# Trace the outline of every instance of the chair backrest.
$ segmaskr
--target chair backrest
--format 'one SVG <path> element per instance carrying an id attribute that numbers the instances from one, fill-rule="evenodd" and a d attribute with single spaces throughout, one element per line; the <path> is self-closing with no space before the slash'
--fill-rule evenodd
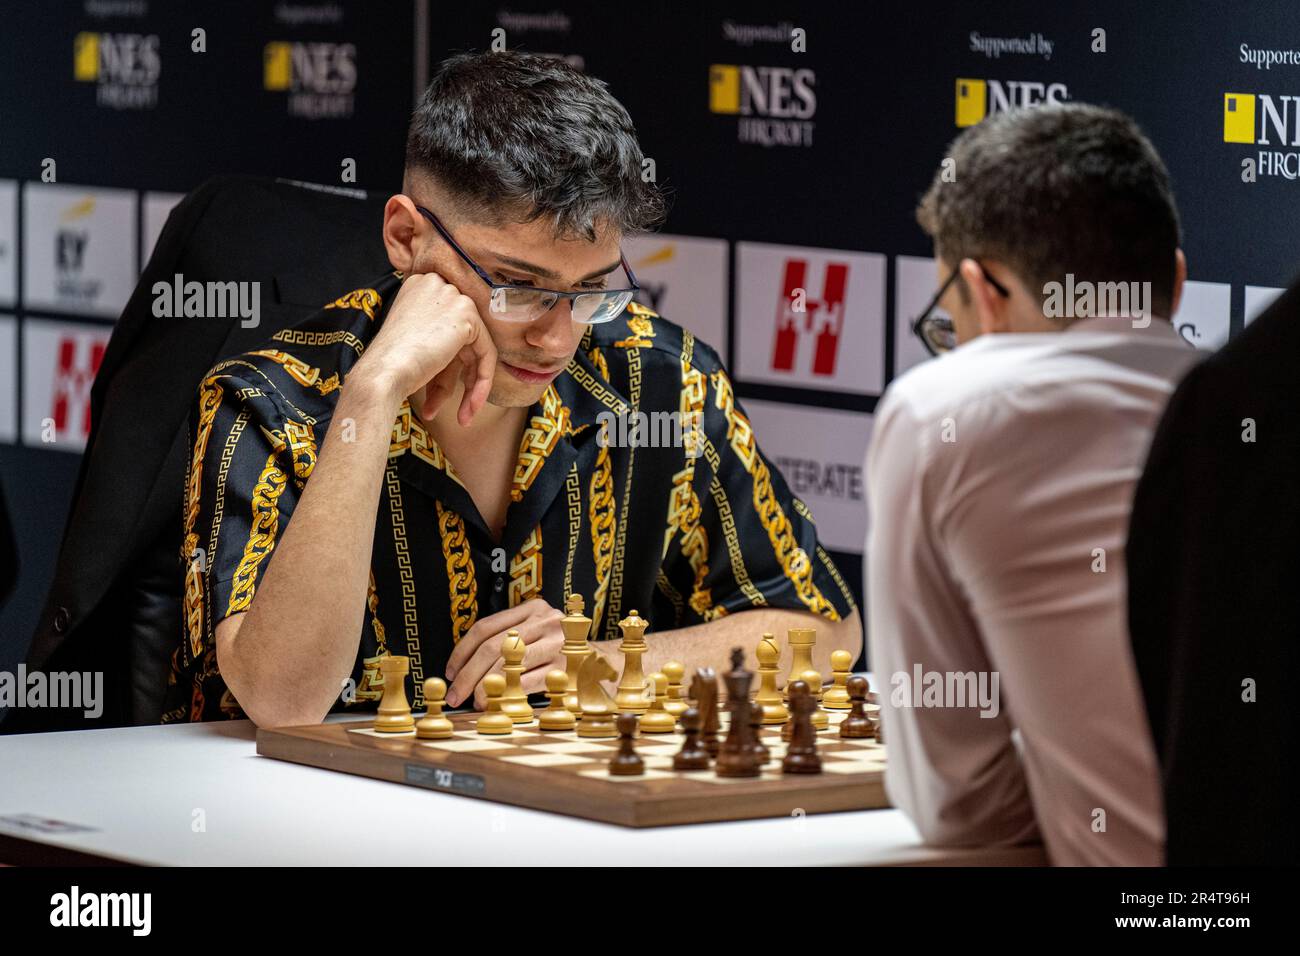
<path id="1" fill-rule="evenodd" d="M 171 654 L 181 637 L 180 513 L 188 438 L 188 416 L 199 380 L 215 362 L 255 347 L 347 291 L 372 283 L 390 267 L 381 239 L 382 211 L 388 194 L 367 194 L 255 177 L 227 176 L 204 183 L 175 208 L 111 339 L 92 391 L 92 427 L 49 596 L 28 657 L 28 666 L 56 670 L 105 669 L 105 714 L 96 722 L 30 713 L 18 728 L 12 714 L 3 731 L 158 722 Z M 188 282 L 257 281 L 260 288 L 260 323 L 246 328 L 239 317 L 161 318 L 153 316 L 154 284 L 180 275 Z"/>

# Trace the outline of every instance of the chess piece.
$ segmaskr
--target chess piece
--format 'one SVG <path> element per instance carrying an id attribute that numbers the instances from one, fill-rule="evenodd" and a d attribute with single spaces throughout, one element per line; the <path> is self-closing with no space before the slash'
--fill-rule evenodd
<path id="1" fill-rule="evenodd" d="M 484 679 L 483 684 L 487 700 L 485 712 L 478 717 L 475 728 L 480 735 L 509 735 L 513 733 L 513 721 L 510 716 L 502 711 L 502 698 L 506 682 L 501 674 L 489 674 Z"/>
<path id="2" fill-rule="evenodd" d="M 691 685 L 691 696 L 701 716 L 701 745 L 712 758 L 717 756 L 719 745 L 717 736 L 719 728 L 716 674 L 712 668 L 702 667 L 697 669 Z"/>
<path id="3" fill-rule="evenodd" d="M 728 733 L 720 749 L 715 765 L 717 775 L 725 777 L 742 777 L 759 776 L 762 766 L 757 762 L 753 747 L 752 731 L 749 694 L 753 674 L 744 667 L 744 651 L 740 648 L 733 648 L 731 655 L 732 670 L 723 677 L 728 693 L 728 710 L 730 714 Z"/>
<path id="4" fill-rule="evenodd" d="M 682 679 L 684 675 L 684 667 L 679 661 L 669 661 L 664 664 L 662 671 L 668 679 L 668 699 L 664 708 L 676 719 L 680 719 L 682 715 L 689 706 L 683 695 Z"/>
<path id="5" fill-rule="evenodd" d="M 777 688 L 778 671 L 780 652 L 775 636 L 766 632 L 756 650 L 756 656 L 759 662 L 759 671 L 760 687 L 755 697 L 755 703 L 761 708 L 763 724 L 784 724 L 789 718 L 789 713 L 783 701 L 782 694 Z"/>
<path id="6" fill-rule="evenodd" d="M 812 668 L 804 671 L 801 679 L 808 684 L 815 706 L 811 718 L 814 728 L 819 732 L 829 729 L 829 714 L 821 708 L 822 684 L 821 674 Z"/>
<path id="7" fill-rule="evenodd" d="M 750 736 L 751 740 L 751 753 L 756 766 L 761 768 L 769 762 L 771 758 L 770 750 L 762 740 L 762 728 L 764 720 L 763 708 L 755 703 L 751 705 L 749 715 L 751 730 Z"/>
<path id="8" fill-rule="evenodd" d="M 566 615 L 560 622 L 565 638 L 561 651 L 566 660 L 566 679 L 568 687 L 564 701 L 566 708 L 577 717 L 581 717 L 581 708 L 577 696 L 578 673 L 583 661 L 594 652 L 587 641 L 593 620 L 583 615 L 583 599 L 581 595 L 571 593 L 565 604 Z"/>
<path id="9" fill-rule="evenodd" d="M 523 661 L 528 648 L 516 629 L 510 629 L 502 642 L 501 653 L 504 660 L 503 670 L 506 682 L 502 703 L 502 711 L 512 718 L 513 723 L 528 723 L 534 719 L 535 714 L 522 689 L 522 677 L 525 671 Z"/>
<path id="10" fill-rule="evenodd" d="M 618 623 L 623 634 L 620 650 L 624 656 L 624 671 L 617 688 L 615 701 L 620 712 L 644 713 L 651 707 L 645 693 L 646 681 L 642 668 L 642 657 L 647 648 L 644 634 L 649 622 L 640 617 L 634 608 L 629 616 Z"/>
<path id="11" fill-rule="evenodd" d="M 619 735 L 619 749 L 609 762 L 609 772 L 613 775 L 640 775 L 645 773 L 645 763 L 635 750 L 634 740 L 638 719 L 637 715 L 629 712 L 619 714 L 616 720 L 617 731 Z"/>
<path id="12" fill-rule="evenodd" d="M 819 773 L 823 770 L 816 746 L 816 732 L 810 718 L 817 704 L 806 682 L 799 679 L 789 686 L 792 732 L 790 743 L 782 763 L 782 772 L 787 773 Z"/>
<path id="13" fill-rule="evenodd" d="M 822 696 L 822 705 L 826 710 L 847 711 L 851 709 L 851 700 L 847 688 L 847 682 L 850 676 L 853 659 L 851 654 L 844 650 L 837 650 L 832 653 L 831 658 L 833 685 L 825 690 Z"/>
<path id="14" fill-rule="evenodd" d="M 683 745 L 673 760 L 673 769 L 679 771 L 708 770 L 710 765 L 710 758 L 707 750 L 700 743 L 701 713 L 696 707 L 688 707 L 680 719 L 686 736 Z"/>
<path id="15" fill-rule="evenodd" d="M 604 656 L 593 651 L 584 661 L 579 671 L 578 695 L 581 712 L 577 733 L 581 738 L 611 738 L 617 736 L 614 721 L 617 710 L 615 703 L 603 686 L 602 681 L 611 680 L 617 676 L 613 667 Z"/>
<path id="16" fill-rule="evenodd" d="M 869 739 L 874 737 L 874 727 L 865 709 L 869 686 L 866 676 L 856 675 L 849 678 L 847 682 L 847 691 L 851 700 L 851 711 L 840 724 L 839 737 L 846 739 Z"/>
<path id="17" fill-rule="evenodd" d="M 639 726 L 641 732 L 650 734 L 671 733 L 676 730 L 676 718 L 666 710 L 668 678 L 661 671 L 650 675 L 650 681 L 654 688 L 655 696 L 649 710 L 641 716 Z"/>
<path id="18" fill-rule="evenodd" d="M 816 639 L 816 631 L 812 628 L 789 628 L 788 633 L 788 642 L 792 651 L 792 664 L 783 694 L 783 700 L 788 703 L 789 697 L 789 686 L 792 682 L 803 679 L 802 675 L 807 670 L 814 668 L 812 652 Z"/>
<path id="19" fill-rule="evenodd" d="M 380 659 L 380 667 L 384 680 L 384 687 L 373 729 L 380 733 L 403 733 L 412 731 L 415 725 L 405 690 L 405 678 L 408 672 L 409 659 L 405 656 L 387 655 Z"/>
<path id="20" fill-rule="evenodd" d="M 875 733 L 875 741 L 879 744 L 884 744 L 883 721 L 881 714 L 878 712 L 874 719 Z"/>
<path id="21" fill-rule="evenodd" d="M 564 670 L 554 669 L 547 673 L 546 678 L 547 695 L 550 705 L 539 714 L 539 731 L 569 731 L 575 728 L 578 718 L 565 706 L 564 701 L 568 688 L 568 677 Z"/>
<path id="22" fill-rule="evenodd" d="M 454 728 L 452 723 L 442 712 L 445 701 L 446 683 L 441 678 L 432 677 L 425 680 L 423 686 L 423 694 L 427 708 L 425 716 L 415 724 L 416 736 L 419 739 L 447 739 L 452 737 Z"/>

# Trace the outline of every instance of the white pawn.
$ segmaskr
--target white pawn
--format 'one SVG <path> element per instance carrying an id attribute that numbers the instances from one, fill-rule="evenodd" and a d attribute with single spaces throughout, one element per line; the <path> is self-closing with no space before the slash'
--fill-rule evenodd
<path id="1" fill-rule="evenodd" d="M 639 728 L 642 733 L 672 733 L 676 728 L 676 718 L 666 709 L 668 678 L 663 672 L 655 672 L 650 677 L 650 682 L 654 689 L 654 699 L 648 711 L 640 717 Z"/>
<path id="2" fill-rule="evenodd" d="M 565 670 L 556 669 L 547 673 L 546 683 L 549 706 L 540 713 L 539 720 L 539 729 L 545 731 L 567 731 L 575 729 L 577 718 L 565 705 L 565 699 L 568 689 L 568 676 Z"/>
<path id="3" fill-rule="evenodd" d="M 851 700 L 847 687 L 847 681 L 851 675 L 852 655 L 847 651 L 841 649 L 833 652 L 831 658 L 833 685 L 825 690 L 822 701 L 822 706 L 828 710 L 847 711 L 851 709 Z"/>

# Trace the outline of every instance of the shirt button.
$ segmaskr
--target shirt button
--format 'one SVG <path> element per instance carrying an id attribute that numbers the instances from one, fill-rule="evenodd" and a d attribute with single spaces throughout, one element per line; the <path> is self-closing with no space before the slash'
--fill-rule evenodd
<path id="1" fill-rule="evenodd" d="M 61 606 L 56 609 L 53 621 L 53 627 L 56 634 L 62 634 L 66 632 L 71 622 L 71 614 L 67 607 Z"/>
<path id="2" fill-rule="evenodd" d="M 495 592 L 498 593 L 502 592 L 505 586 L 505 580 L 502 576 L 497 576 L 494 581 L 493 587 Z"/>

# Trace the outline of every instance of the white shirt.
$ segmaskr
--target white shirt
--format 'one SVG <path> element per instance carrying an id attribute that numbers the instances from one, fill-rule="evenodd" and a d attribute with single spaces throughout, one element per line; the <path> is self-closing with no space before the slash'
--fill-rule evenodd
<path id="1" fill-rule="evenodd" d="M 1124 551 L 1131 500 L 1156 424 L 1176 383 L 1198 357 L 1166 320 L 1152 319 L 1147 329 L 1134 329 L 1128 317 L 1079 320 L 1060 333 L 986 334 L 910 371 L 890 385 L 879 407 L 866 463 L 870 520 L 866 564 L 870 666 L 878 677 L 888 758 L 886 791 L 930 843 L 959 845 L 1007 844 L 1041 839 L 1055 864 L 1163 865 L 1164 818 L 1157 765 L 1128 639 Z M 905 706 L 903 671 L 912 683 L 919 672 L 984 674 L 990 691 L 993 671 L 1000 685 L 1000 709 L 994 717 L 980 717 L 980 707 Z"/>

